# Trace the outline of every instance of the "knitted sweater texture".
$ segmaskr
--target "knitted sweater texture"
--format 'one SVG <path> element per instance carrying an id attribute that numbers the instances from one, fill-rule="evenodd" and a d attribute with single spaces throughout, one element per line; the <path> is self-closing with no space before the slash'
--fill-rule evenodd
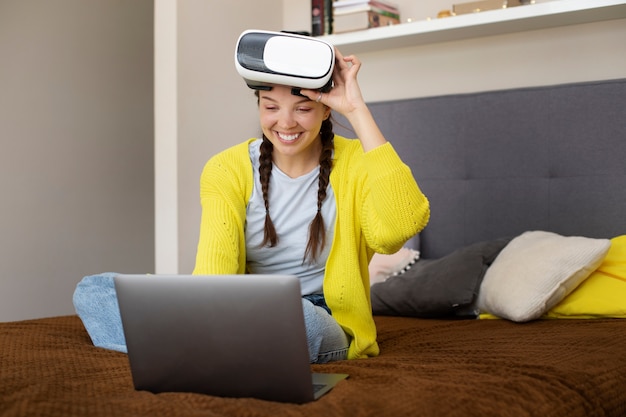
<path id="1" fill-rule="evenodd" d="M 407 240 L 425 227 L 430 214 L 428 201 L 417 185 L 408 166 L 403 163 L 389 142 L 364 154 L 360 141 L 335 135 L 334 142 L 335 148 L 330 181 L 336 197 L 337 215 L 333 240 L 326 266 L 323 288 L 326 301 L 334 317 L 352 339 L 347 357 L 353 359 L 379 355 L 379 349 L 376 339 L 376 330 L 371 310 L 368 264 L 374 253 L 390 254 L 398 251 Z M 200 179 L 200 194 L 202 209 L 201 227 L 194 274 L 246 274 L 245 232 L 246 208 L 253 189 L 253 170 L 248 150 L 251 139 L 213 156 L 205 166 Z"/>

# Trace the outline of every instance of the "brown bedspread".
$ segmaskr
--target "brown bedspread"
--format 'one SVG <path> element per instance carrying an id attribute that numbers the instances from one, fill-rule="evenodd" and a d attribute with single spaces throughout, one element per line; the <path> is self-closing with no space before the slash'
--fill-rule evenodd
<path id="1" fill-rule="evenodd" d="M 626 416 L 626 320 L 580 320 L 540 321 L 524 324 L 516 324 L 501 320 L 473 321 L 449 321 L 391 317 L 376 317 L 382 354 L 376 358 L 312 366 L 316 372 L 346 372 L 351 376 L 318 401 L 302 405 L 283 404 L 251 399 L 220 398 L 196 394 L 178 393 L 156 394 L 134 391 L 126 355 L 93 347 L 79 319 L 75 316 L 69 316 L 0 324 L 0 415 L 5 416 L 267 416 L 482 416 L 578 416 Z"/>

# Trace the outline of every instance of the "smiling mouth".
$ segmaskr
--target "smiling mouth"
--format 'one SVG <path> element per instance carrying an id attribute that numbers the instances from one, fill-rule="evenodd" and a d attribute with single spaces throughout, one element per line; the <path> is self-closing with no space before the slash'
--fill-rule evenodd
<path id="1" fill-rule="evenodd" d="M 287 142 L 292 142 L 299 138 L 301 134 L 300 133 L 288 134 L 277 132 L 276 133 L 280 140 Z"/>

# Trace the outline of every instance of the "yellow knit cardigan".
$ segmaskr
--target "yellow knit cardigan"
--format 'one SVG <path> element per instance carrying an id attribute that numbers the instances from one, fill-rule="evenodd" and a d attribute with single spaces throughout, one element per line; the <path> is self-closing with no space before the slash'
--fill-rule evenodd
<path id="1" fill-rule="evenodd" d="M 374 252 L 389 254 L 398 251 L 406 241 L 425 227 L 430 214 L 428 201 L 417 185 L 408 166 L 403 163 L 390 143 L 364 153 L 358 140 L 344 138 L 336 135 L 334 141 L 335 148 L 330 181 L 336 198 L 337 214 L 333 241 L 327 262 L 323 287 L 325 298 L 333 316 L 351 338 L 348 357 L 352 359 L 378 355 L 379 349 L 376 339 L 376 330 L 371 310 L 368 264 Z M 213 156 L 205 165 L 200 181 L 202 213 L 200 233 L 194 274 L 246 274 L 245 234 L 246 208 L 253 189 L 253 171 L 248 149 L 251 139 Z"/>

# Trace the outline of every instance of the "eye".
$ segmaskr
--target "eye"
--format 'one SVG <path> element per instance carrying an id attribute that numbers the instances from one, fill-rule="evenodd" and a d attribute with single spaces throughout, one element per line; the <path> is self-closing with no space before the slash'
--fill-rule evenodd
<path id="1" fill-rule="evenodd" d="M 296 110 L 297 112 L 304 113 L 310 112 L 313 109 L 309 107 L 298 107 Z"/>

